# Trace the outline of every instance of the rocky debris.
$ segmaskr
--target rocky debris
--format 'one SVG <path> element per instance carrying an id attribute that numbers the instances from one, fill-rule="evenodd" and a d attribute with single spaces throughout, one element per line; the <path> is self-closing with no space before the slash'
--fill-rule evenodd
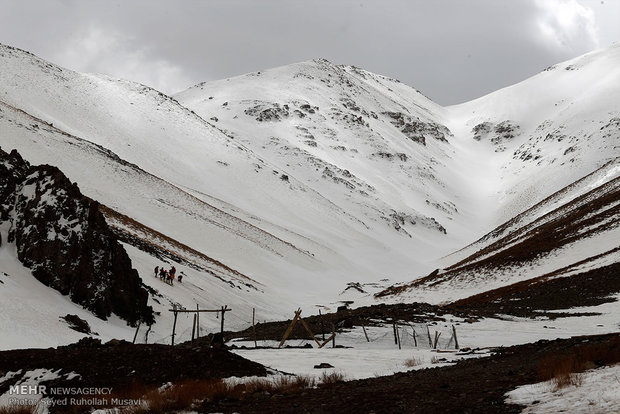
<path id="1" fill-rule="evenodd" d="M 298 136 L 304 139 L 305 139 L 304 143 L 309 146 L 313 147 L 317 147 L 317 143 L 315 139 L 315 137 L 308 129 L 308 128 L 298 125 L 295 128 L 299 131 Z M 303 104 L 302 107 L 304 106 Z"/>
<path id="2" fill-rule="evenodd" d="M 431 202 L 429 199 L 425 200 L 426 204 L 435 208 L 436 209 L 441 211 L 447 214 L 451 214 L 458 213 L 458 209 L 454 203 L 449 201 L 447 202 L 440 203 L 436 202 Z"/>
<path id="3" fill-rule="evenodd" d="M 342 169 L 334 165 L 330 164 L 324 166 L 322 172 L 322 179 L 329 179 L 338 184 L 342 184 L 352 191 L 355 190 L 359 191 L 361 194 L 366 195 L 370 192 L 374 192 L 375 191 L 374 187 L 359 179 L 349 171 L 345 169 Z M 315 160 L 322 162 L 319 158 Z"/>
<path id="4" fill-rule="evenodd" d="M 500 145 L 506 141 L 512 140 L 519 132 L 521 126 L 517 125 L 510 121 L 504 121 L 494 126 L 495 137 L 491 138 L 491 142 L 496 145 Z"/>
<path id="5" fill-rule="evenodd" d="M 153 323 L 153 309 L 147 305 L 148 295 L 136 270 L 132 268 L 131 260 L 110 229 L 99 209 L 98 203 L 82 195 L 77 185 L 73 183 L 58 169 L 49 165 L 31 166 L 14 149 L 9 155 L 0 149 L 0 222 L 9 222 L 8 242 L 16 244 L 18 259 L 31 270 L 36 279 L 65 295 L 69 295 L 72 301 L 83 306 L 104 320 L 113 313 L 133 324 L 141 320 L 147 323 Z"/>
<path id="6" fill-rule="evenodd" d="M 382 151 L 378 152 L 376 152 L 370 155 L 373 157 L 385 159 L 389 161 L 392 161 L 397 159 L 403 162 L 407 162 L 408 158 L 408 156 L 404 153 L 390 153 Z"/>
<path id="7" fill-rule="evenodd" d="M 473 138 L 479 141 L 487 138 L 492 144 L 496 146 L 496 152 L 503 152 L 506 148 L 505 143 L 512 140 L 519 134 L 520 126 L 509 120 L 500 122 L 499 124 L 494 124 L 490 122 L 484 122 L 477 125 L 472 129 Z"/>
<path id="8" fill-rule="evenodd" d="M 342 293 L 343 293 L 349 290 L 353 290 L 358 292 L 361 293 L 367 293 L 364 289 L 362 284 L 359 282 L 349 282 L 348 281 L 347 286 Z"/>
<path id="9" fill-rule="evenodd" d="M 413 141 L 426 146 L 426 138 L 428 137 L 433 138 L 441 142 L 448 143 L 447 136 L 453 137 L 453 135 L 449 129 L 443 125 L 432 122 L 425 122 L 421 120 L 399 112 L 383 112 L 383 114 L 389 117 L 390 123 L 400 130 L 406 137 Z"/>
<path id="10" fill-rule="evenodd" d="M 368 129 L 370 127 L 369 123 L 365 120 L 364 116 L 356 113 L 357 112 L 349 112 L 343 111 L 339 108 L 333 106 L 330 110 L 330 117 L 335 120 L 340 122 L 350 129 L 352 127 L 359 128 L 363 127 Z M 354 107 L 357 108 L 359 111 L 359 107 Z"/>
<path id="11" fill-rule="evenodd" d="M 318 112 L 319 108 L 318 106 L 312 106 L 309 104 L 305 103 L 300 105 L 300 109 L 310 114 L 314 114 L 314 113 Z"/>
<path id="12" fill-rule="evenodd" d="M 301 119 L 311 114 L 315 114 L 319 111 L 319 107 L 310 105 L 309 103 L 301 101 L 295 101 L 285 104 L 257 101 L 253 101 L 254 105 L 246 109 L 244 113 L 249 116 L 255 117 L 256 120 L 260 122 L 277 122 L 290 117 L 294 117 Z"/>
<path id="13" fill-rule="evenodd" d="M 473 135 L 473 139 L 479 141 L 486 137 L 491 131 L 494 125 L 490 122 L 482 122 L 484 123 L 477 124 L 472 130 Z"/>
<path id="14" fill-rule="evenodd" d="M 68 314 L 63 317 L 59 318 L 65 321 L 69 324 L 69 328 L 81 333 L 87 334 L 91 334 L 98 335 L 92 332 L 90 326 L 87 321 L 80 318 L 76 315 Z"/>
<path id="15" fill-rule="evenodd" d="M 443 234 L 447 234 L 446 229 L 438 222 L 434 218 L 417 215 L 416 216 L 402 212 L 398 212 L 392 209 L 388 217 L 384 217 L 396 231 L 402 232 L 412 237 L 410 233 L 405 228 L 406 225 L 411 225 L 415 226 L 418 225 L 438 231 Z"/>
<path id="16" fill-rule="evenodd" d="M 259 104 L 245 110 L 244 113 L 247 115 L 255 117 L 256 120 L 260 122 L 271 121 L 280 121 L 285 118 L 288 118 L 289 114 L 289 106 L 285 104 L 281 105 L 277 103 L 273 103 L 269 106 L 266 104 Z"/>

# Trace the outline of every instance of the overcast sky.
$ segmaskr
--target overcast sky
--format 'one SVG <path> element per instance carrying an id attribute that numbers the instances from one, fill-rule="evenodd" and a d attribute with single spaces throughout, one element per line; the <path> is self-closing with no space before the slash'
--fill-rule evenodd
<path id="1" fill-rule="evenodd" d="M 453 104 L 472 99 L 524 79 L 551 65 L 620 40 L 620 0 L 357 0 L 118 0 L 0 0 L 0 42 L 24 49 L 62 66 L 82 72 L 97 72 L 141 82 L 167 93 L 175 93 L 199 82 L 219 79 L 305 60 L 322 57 L 338 64 L 349 64 L 398 79 L 420 90 L 439 104 Z"/>

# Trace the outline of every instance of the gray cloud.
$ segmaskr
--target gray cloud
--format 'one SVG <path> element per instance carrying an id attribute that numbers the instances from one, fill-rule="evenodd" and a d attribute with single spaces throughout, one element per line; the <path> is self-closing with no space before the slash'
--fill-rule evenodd
<path id="1" fill-rule="evenodd" d="M 588 1 L 563 0 L 501 1 L 494 0 L 456 1 L 441 0 L 431 1 L 347 1 L 242 0 L 212 1 L 188 0 L 177 2 L 160 0 L 98 1 L 59 0 L 42 2 L 0 0 L 4 11 L 0 19 L 0 41 L 23 48 L 61 65 L 80 71 L 105 73 L 145 83 L 169 93 L 177 92 L 197 82 L 218 79 L 322 56 L 336 63 L 351 64 L 398 79 L 420 90 L 439 103 L 448 104 L 464 101 L 524 79 L 550 65 L 598 47 L 601 16 Z"/>

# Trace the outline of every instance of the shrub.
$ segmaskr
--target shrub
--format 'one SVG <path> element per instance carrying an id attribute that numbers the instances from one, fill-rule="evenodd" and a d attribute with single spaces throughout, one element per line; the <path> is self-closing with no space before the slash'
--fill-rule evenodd
<path id="1" fill-rule="evenodd" d="M 33 413 L 36 406 L 18 405 L 10 405 L 12 406 L 0 407 L 0 414 L 31 414 Z"/>
<path id="2" fill-rule="evenodd" d="M 228 395 L 230 389 L 221 379 L 209 380 L 189 380 L 177 383 L 165 389 L 152 389 L 143 397 L 147 403 L 147 407 L 143 407 L 133 411 L 135 413 L 143 412 L 147 413 L 166 413 L 177 410 L 193 408 L 194 404 L 207 399 L 212 400 Z"/>
<path id="3" fill-rule="evenodd" d="M 422 362 L 420 358 L 417 358 L 413 357 L 408 359 L 404 361 L 405 366 L 411 368 L 422 364 Z"/>
<path id="4" fill-rule="evenodd" d="M 583 377 L 580 373 L 588 369 L 609 364 L 620 362 L 620 338 L 615 338 L 607 342 L 603 343 L 579 346 L 573 349 L 571 353 L 563 353 L 546 357 L 542 359 L 538 365 L 537 371 L 540 380 L 544 381 L 551 380 L 556 390 L 572 385 L 577 387 L 582 385 Z"/>
<path id="5" fill-rule="evenodd" d="M 346 381 L 345 380 L 345 376 L 342 372 L 338 372 L 334 371 L 328 373 L 328 372 L 324 371 L 321 376 L 319 382 L 323 385 L 329 385 L 338 383 Z"/>

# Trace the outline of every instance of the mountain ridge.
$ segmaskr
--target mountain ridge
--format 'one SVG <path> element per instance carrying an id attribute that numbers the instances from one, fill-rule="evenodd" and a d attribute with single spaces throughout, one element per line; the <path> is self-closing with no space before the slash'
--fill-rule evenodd
<path id="1" fill-rule="evenodd" d="M 551 106 L 532 117 L 513 108 L 530 108 L 543 91 L 536 77 L 473 102 L 443 108 L 401 82 L 357 68 L 315 60 L 197 85 L 171 98 L 145 86 L 100 75 L 85 75 L 61 68 L 13 48 L 0 46 L 0 102 L 0 137 L 3 147 L 16 148 L 33 162 L 56 165 L 90 197 L 151 232 L 124 228 L 111 212 L 107 218 L 125 236 L 127 250 L 146 284 L 158 290 L 161 296 L 152 296 L 161 326 L 171 322 L 166 310 L 171 306 L 218 306 L 228 299 L 246 315 L 256 306 L 271 317 L 283 317 L 292 307 L 334 308 L 347 298 L 338 294 L 351 282 L 378 283 L 383 288 L 452 264 L 442 258 L 474 241 L 563 188 L 619 156 L 620 105 L 606 95 L 618 89 L 620 72 L 613 70 L 583 100 L 577 90 L 619 58 L 614 48 L 545 72 L 542 77 L 558 76 L 557 85 L 542 104 Z M 198 261 L 209 258 L 256 282 L 257 289 L 235 282 L 233 273 L 211 269 L 218 277 L 175 261 L 181 255 L 151 256 L 145 246 L 155 238 L 163 246 L 175 242 Z M 170 289 L 147 276 L 163 261 L 185 272 L 188 285 Z M 575 86 L 565 81 L 581 76 L 586 80 Z M 163 327 L 153 333 L 162 340 L 166 335 Z M 566 94 L 575 98 L 555 106 Z M 356 303 L 375 299 L 354 297 Z M 579 63 L 578 70 L 565 69 Z"/>

